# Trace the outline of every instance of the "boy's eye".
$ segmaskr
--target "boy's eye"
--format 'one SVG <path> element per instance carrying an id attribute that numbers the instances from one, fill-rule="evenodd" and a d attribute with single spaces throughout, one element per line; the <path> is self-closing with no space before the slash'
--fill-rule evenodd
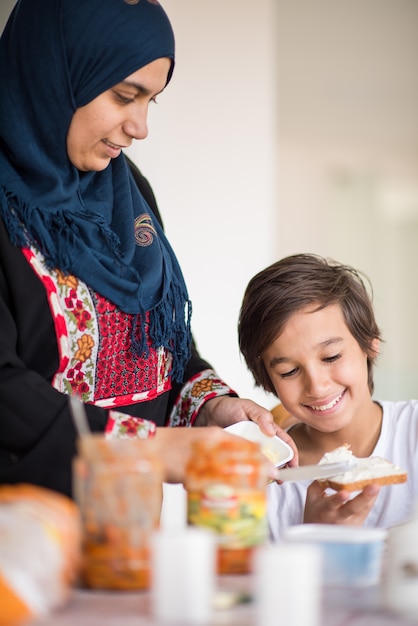
<path id="1" fill-rule="evenodd" d="M 324 358 L 324 361 L 327 362 L 331 363 L 336 361 L 341 358 L 342 355 L 339 352 L 338 354 L 328 357 Z"/>
<path id="2" fill-rule="evenodd" d="M 282 379 L 290 377 L 296 373 L 297 372 L 297 368 L 295 368 L 287 372 L 281 373 L 280 376 Z"/>

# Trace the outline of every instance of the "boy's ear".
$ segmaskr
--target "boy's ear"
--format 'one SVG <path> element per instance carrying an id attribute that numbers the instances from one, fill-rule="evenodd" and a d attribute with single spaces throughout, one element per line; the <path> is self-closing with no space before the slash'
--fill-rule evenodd
<path id="1" fill-rule="evenodd" d="M 379 338 L 374 338 L 371 343 L 371 347 L 373 352 L 376 358 L 380 353 L 380 345 L 381 343 Z"/>

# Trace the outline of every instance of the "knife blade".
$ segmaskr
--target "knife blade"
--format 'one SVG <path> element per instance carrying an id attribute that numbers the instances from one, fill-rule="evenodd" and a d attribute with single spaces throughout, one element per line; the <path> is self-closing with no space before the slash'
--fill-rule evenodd
<path id="1" fill-rule="evenodd" d="M 329 463 L 309 465 L 282 469 L 278 469 L 276 481 L 291 482 L 306 480 L 315 480 L 328 478 L 344 472 L 353 467 L 352 462 L 343 461 L 341 462 Z"/>

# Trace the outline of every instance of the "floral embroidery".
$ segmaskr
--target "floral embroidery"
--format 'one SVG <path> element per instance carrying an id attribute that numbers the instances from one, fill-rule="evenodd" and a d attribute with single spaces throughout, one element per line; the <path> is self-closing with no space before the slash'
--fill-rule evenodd
<path id="1" fill-rule="evenodd" d="M 206 378 L 202 380 L 200 380 L 194 384 L 191 390 L 191 396 L 194 397 L 198 398 L 204 393 L 212 391 L 213 387 L 213 380 L 211 379 Z"/>
<path id="2" fill-rule="evenodd" d="M 109 417 L 105 431 L 106 438 L 111 439 L 141 438 L 141 439 L 155 436 L 156 432 L 156 427 L 154 423 L 148 420 L 131 416 L 121 412 L 113 410 L 109 410 Z"/>
<path id="3" fill-rule="evenodd" d="M 132 315 L 124 313 L 111 303 L 89 289 L 84 283 L 73 276 L 65 276 L 61 272 L 48 270 L 41 254 L 35 249 L 23 249 L 23 253 L 43 282 L 54 321 L 59 354 L 59 365 L 52 382 L 53 387 L 66 394 L 79 394 L 84 402 L 89 402 L 105 408 L 124 406 L 154 399 L 171 388 L 170 376 L 172 356 L 162 348 L 155 350 L 151 349 L 148 357 L 142 358 L 133 352 L 130 338 L 134 327 L 139 328 Z M 200 409 L 207 400 L 222 395 L 238 395 L 219 378 L 214 371 L 209 369 L 199 373 L 185 384 L 168 420 L 166 426 L 193 426 Z M 109 436 L 134 436 L 147 437 L 155 431 L 155 423 L 114 411 L 109 411 L 109 421 L 106 431 Z"/>
<path id="4" fill-rule="evenodd" d="M 119 310 L 116 306 L 88 288 L 84 283 L 73 276 L 65 276 L 59 271 L 51 271 L 46 268 L 42 255 L 35 249 L 24 249 L 24 254 L 44 283 L 54 321 L 60 359 L 58 369 L 52 381 L 53 386 L 61 392 L 69 394 L 77 392 L 83 400 L 107 408 L 124 406 L 154 399 L 171 388 L 170 377 L 172 358 L 163 348 L 150 349 L 148 357 L 140 357 L 133 351 L 131 339 L 134 326 L 140 333 L 140 325 L 135 324 L 135 317 Z"/>
<path id="5" fill-rule="evenodd" d="M 65 285 L 75 290 L 77 289 L 78 285 L 78 280 L 76 277 L 72 276 L 64 275 L 61 270 L 55 270 L 57 278 L 57 283 L 60 285 Z"/>
<path id="6" fill-rule="evenodd" d="M 152 222 L 151 217 L 147 214 L 141 214 L 135 219 L 134 224 L 134 233 L 135 241 L 138 245 L 142 247 L 146 247 L 152 244 L 154 240 L 154 236 L 156 235 L 156 230 Z"/>
<path id="7" fill-rule="evenodd" d="M 92 316 L 90 312 L 86 309 L 84 303 L 77 297 L 77 293 L 75 289 L 70 289 L 69 295 L 65 299 L 65 303 L 69 312 L 71 312 L 74 317 L 75 322 L 79 331 L 83 331 L 87 329 L 88 323 Z"/>
<path id="8" fill-rule="evenodd" d="M 83 363 L 79 362 L 72 368 L 68 369 L 67 374 L 68 382 L 71 388 L 70 393 L 79 395 L 83 400 L 88 394 L 89 390 L 89 386 L 85 380 L 84 374 L 81 368 Z"/>
<path id="9" fill-rule="evenodd" d="M 238 396 L 235 392 L 219 378 L 213 370 L 208 369 L 199 373 L 184 385 L 179 398 L 175 404 L 168 420 L 167 426 L 175 427 L 180 426 L 192 426 L 196 419 L 200 409 L 207 400 L 223 395 L 229 395 Z"/>
<path id="10" fill-rule="evenodd" d="M 91 336 L 84 334 L 81 338 L 77 339 L 77 345 L 79 346 L 79 350 L 75 353 L 74 357 L 76 361 L 84 362 L 91 357 L 92 349 L 94 346 L 94 342 Z"/>

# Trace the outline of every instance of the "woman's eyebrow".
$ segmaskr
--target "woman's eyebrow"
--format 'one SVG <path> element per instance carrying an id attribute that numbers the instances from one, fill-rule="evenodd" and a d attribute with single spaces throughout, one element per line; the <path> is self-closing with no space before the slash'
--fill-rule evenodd
<path id="1" fill-rule="evenodd" d="M 146 96 L 155 95 L 157 95 L 163 91 L 163 90 L 160 91 L 154 94 L 151 90 L 147 89 L 143 84 L 135 82 L 135 81 L 124 80 L 119 83 L 121 85 L 132 87 L 138 91 L 140 93 Z"/>

